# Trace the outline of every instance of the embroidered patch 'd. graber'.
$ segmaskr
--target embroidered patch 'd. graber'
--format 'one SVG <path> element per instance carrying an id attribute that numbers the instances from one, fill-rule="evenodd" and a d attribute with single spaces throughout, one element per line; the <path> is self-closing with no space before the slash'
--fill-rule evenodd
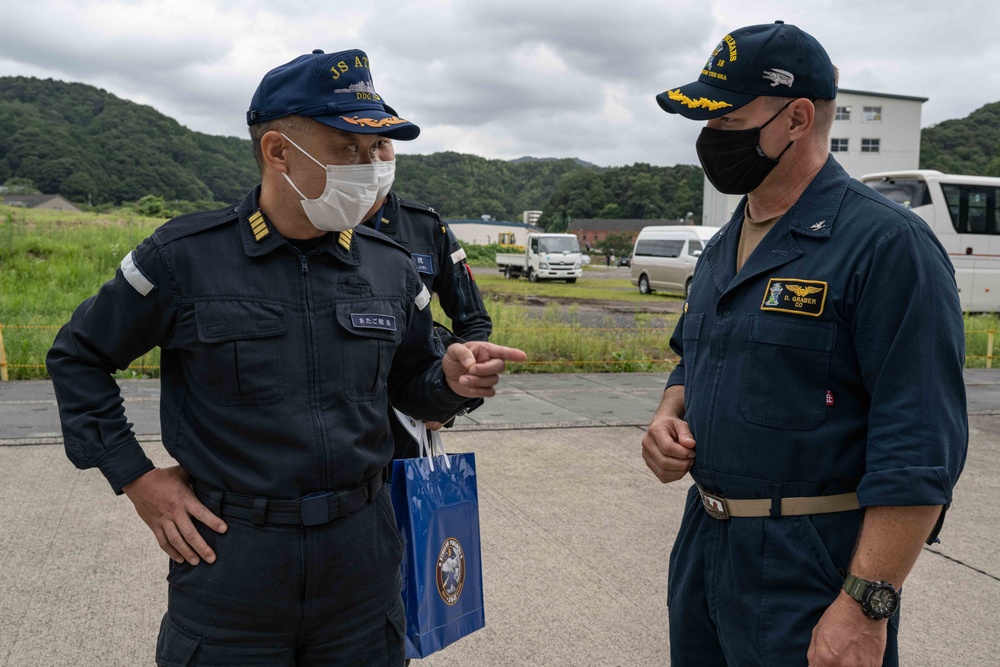
<path id="1" fill-rule="evenodd" d="M 760 310 L 792 313 L 816 317 L 820 316 L 823 312 L 828 290 L 828 283 L 824 281 L 808 280 L 793 278 L 771 278 L 768 283 Z"/>
<path id="2" fill-rule="evenodd" d="M 396 320 L 395 316 L 382 314 L 366 313 L 351 313 L 352 322 L 355 328 L 371 328 L 392 331 L 396 331 Z"/>

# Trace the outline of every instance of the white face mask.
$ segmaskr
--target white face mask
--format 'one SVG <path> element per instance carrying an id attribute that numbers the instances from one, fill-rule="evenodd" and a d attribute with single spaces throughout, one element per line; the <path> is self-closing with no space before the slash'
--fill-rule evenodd
<path id="1" fill-rule="evenodd" d="M 282 133 L 289 142 L 326 171 L 326 185 L 322 194 L 316 199 L 307 199 L 286 174 L 282 174 L 302 199 L 301 203 L 307 217 L 313 226 L 324 231 L 343 231 L 354 228 L 363 221 L 365 215 L 377 201 L 386 196 L 394 180 L 394 161 L 380 162 L 356 165 L 324 165 Z"/>

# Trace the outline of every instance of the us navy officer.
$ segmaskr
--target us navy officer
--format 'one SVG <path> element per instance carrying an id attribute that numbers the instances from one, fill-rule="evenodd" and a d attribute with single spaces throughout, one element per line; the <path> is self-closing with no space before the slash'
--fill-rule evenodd
<path id="1" fill-rule="evenodd" d="M 681 356 L 641 445 L 645 462 L 662 483 L 693 477 L 680 529 L 670 556 L 668 591 L 671 665 L 896 665 L 900 590 L 925 541 L 935 538 L 965 460 L 968 431 L 963 378 L 964 328 L 951 262 L 926 223 L 848 176 L 827 150 L 837 96 L 836 71 L 823 47 L 808 33 L 780 22 L 736 29 L 722 39 L 695 82 L 662 92 L 656 99 L 665 111 L 707 122 L 695 146 L 707 177 L 722 193 L 746 195 L 727 224 L 706 245 L 670 346 Z"/>

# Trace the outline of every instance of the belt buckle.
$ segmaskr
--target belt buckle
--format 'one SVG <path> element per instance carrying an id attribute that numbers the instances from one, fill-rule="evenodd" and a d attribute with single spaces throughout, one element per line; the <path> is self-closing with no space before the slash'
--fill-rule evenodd
<path id="1" fill-rule="evenodd" d="M 329 503 L 328 499 L 333 494 L 330 492 L 323 492 L 309 495 L 301 499 L 300 509 L 302 526 L 313 526 L 325 523 L 330 520 Z"/>
<path id="2" fill-rule="evenodd" d="M 731 517 L 728 512 L 725 500 L 723 497 L 710 494 L 699 487 L 699 491 L 701 498 L 703 507 L 708 515 L 717 520 L 727 520 Z"/>

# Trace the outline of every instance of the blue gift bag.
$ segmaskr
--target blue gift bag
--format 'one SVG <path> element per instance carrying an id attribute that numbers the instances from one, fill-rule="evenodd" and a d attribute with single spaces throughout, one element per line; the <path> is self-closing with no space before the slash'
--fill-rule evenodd
<path id="1" fill-rule="evenodd" d="M 391 499 L 404 548 L 402 563 L 402 591 L 406 620 L 406 658 L 423 658 L 485 626 L 475 454 L 469 453 L 395 460 L 392 465 Z"/>

